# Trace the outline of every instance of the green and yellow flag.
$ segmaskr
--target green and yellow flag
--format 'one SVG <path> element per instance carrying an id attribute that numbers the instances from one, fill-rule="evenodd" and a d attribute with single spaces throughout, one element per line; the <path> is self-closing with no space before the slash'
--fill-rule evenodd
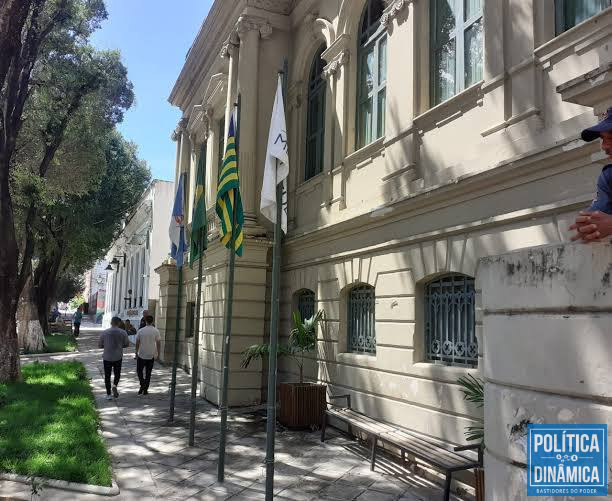
<path id="1" fill-rule="evenodd" d="M 221 223 L 221 242 L 229 249 L 233 231 L 234 233 L 235 242 L 234 249 L 236 254 L 241 257 L 243 250 L 243 232 L 242 228 L 244 221 L 243 209 L 240 192 L 235 139 L 234 121 L 233 116 L 230 119 L 226 149 L 222 169 L 219 174 L 216 204 L 216 212 L 220 219 Z M 234 220 L 234 224 L 232 228 L 232 220 Z"/>
<path id="2" fill-rule="evenodd" d="M 206 208 L 204 191 L 205 179 L 206 145 L 202 144 L 200 151 L 197 167 L 197 176 L 195 189 L 192 222 L 190 252 L 190 264 L 193 268 L 193 263 L 199 259 L 207 247 L 207 227 Z"/>

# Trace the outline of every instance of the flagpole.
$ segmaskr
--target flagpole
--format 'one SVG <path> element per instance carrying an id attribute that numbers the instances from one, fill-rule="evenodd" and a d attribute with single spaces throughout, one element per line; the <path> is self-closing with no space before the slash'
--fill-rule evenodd
<path id="1" fill-rule="evenodd" d="M 224 482 L 224 476 L 227 426 L 228 408 L 228 388 L 231 328 L 233 299 L 235 256 L 236 220 L 237 206 L 236 208 L 237 195 L 235 195 L 232 213 L 232 231 L 230 239 L 228 281 L 226 301 L 226 313 L 225 326 L 223 338 L 223 373 L 221 399 L 219 408 L 221 415 L 221 421 L 218 468 L 218 482 Z M 235 139 L 238 134 L 239 126 L 236 120 L 234 135 Z M 236 145 L 236 156 L 238 159 L 238 145 Z"/>
<path id="2" fill-rule="evenodd" d="M 199 371 L 198 365 L 199 353 L 199 321 L 201 305 L 201 300 L 202 278 L 204 254 L 203 252 L 205 228 L 199 231 L 198 240 L 198 249 L 200 254 L 199 258 L 196 309 L 195 329 L 193 347 L 192 381 L 191 392 L 191 406 L 189 430 L 189 445 L 192 446 L 194 445 L 197 387 Z"/>
<path id="3" fill-rule="evenodd" d="M 281 248 L 282 231 L 281 227 L 283 204 L 283 183 L 278 183 L 278 159 L 276 159 L 276 220 L 274 230 L 273 264 L 272 277 L 270 334 L 269 347 L 269 367 L 267 401 L 267 417 L 266 466 L 266 501 L 272 501 L 274 488 L 275 441 L 276 421 L 276 397 L 277 363 L 278 327 L 279 319 L 279 295 Z M 278 72 L 282 75 L 283 87 L 283 98 L 284 100 L 287 73 L 286 69 L 287 63 L 285 59 L 283 71 Z"/>
<path id="4" fill-rule="evenodd" d="M 181 265 L 178 269 L 178 279 L 176 321 L 175 328 L 175 334 L 174 353 L 172 371 L 170 403 L 170 408 L 169 412 L 168 423 L 173 423 L 174 419 L 176 384 L 176 378 L 178 359 L 180 324 L 180 315 L 182 304 L 183 272 L 183 266 Z M 183 172 L 181 175 L 184 184 L 185 173 Z M 182 252 L 181 248 L 178 252 Z"/>

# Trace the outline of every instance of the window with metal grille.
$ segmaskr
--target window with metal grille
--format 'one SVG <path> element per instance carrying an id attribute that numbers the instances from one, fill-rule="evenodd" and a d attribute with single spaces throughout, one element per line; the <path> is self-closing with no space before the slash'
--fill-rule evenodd
<path id="1" fill-rule="evenodd" d="M 558 35 L 572 28 L 578 24 L 592 17 L 612 5 L 612 0 L 555 0 L 555 14 L 556 34 Z"/>
<path id="2" fill-rule="evenodd" d="M 193 337 L 195 332 L 195 316 L 196 312 L 195 307 L 195 302 L 187 302 L 186 309 L 186 314 L 185 337 Z"/>
<path id="3" fill-rule="evenodd" d="M 357 139 L 357 147 L 362 147 L 383 136 L 385 132 L 386 85 L 386 50 L 387 40 L 385 27 L 381 25 L 380 21 L 384 8 L 383 2 L 379 0 L 369 0 L 366 5 L 361 19 L 358 52 L 358 68 Z"/>
<path id="4" fill-rule="evenodd" d="M 426 360 L 454 365 L 464 365 L 473 366 L 477 365 L 478 353 L 478 347 L 475 332 L 474 279 L 464 275 L 455 274 L 445 276 L 428 283 L 425 287 L 425 322 Z"/>
<path id="5" fill-rule="evenodd" d="M 314 316 L 315 312 L 315 294 L 313 291 L 305 289 L 297 293 L 297 309 L 300 314 L 302 321 L 310 318 Z"/>
<path id="6" fill-rule="evenodd" d="M 483 0 L 431 0 L 430 24 L 431 38 L 430 60 L 431 64 L 431 105 L 435 106 L 483 79 Z"/>
<path id="7" fill-rule="evenodd" d="M 348 351 L 353 352 L 371 354 L 376 354 L 375 321 L 375 292 L 374 288 L 368 285 L 361 285 L 352 289 L 349 293 L 348 299 L 347 318 Z"/>
<path id="8" fill-rule="evenodd" d="M 321 55 L 325 48 L 325 44 L 318 49 L 313 61 L 310 72 L 308 87 L 307 125 L 306 136 L 306 148 L 305 181 L 322 172 L 323 168 L 323 153 L 325 129 L 325 111 L 326 81 L 322 78 L 324 63 Z"/>

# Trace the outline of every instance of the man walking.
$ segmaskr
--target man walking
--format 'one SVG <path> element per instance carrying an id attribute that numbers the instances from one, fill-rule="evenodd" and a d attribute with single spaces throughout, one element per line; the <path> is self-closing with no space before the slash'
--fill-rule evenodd
<path id="1" fill-rule="evenodd" d="M 113 395 L 116 399 L 119 396 L 117 386 L 120 380 L 123 354 L 123 348 L 129 347 L 129 339 L 126 332 L 119 327 L 121 320 L 118 316 L 111 319 L 111 327 L 101 333 L 99 338 L 98 347 L 104 349 L 103 354 L 103 359 L 105 382 L 107 396 L 107 400 L 111 400 Z M 114 378 L 112 388 L 112 397 L 111 394 L 111 371 L 113 372 Z"/>
<path id="2" fill-rule="evenodd" d="M 154 319 L 150 314 L 145 317 L 146 325 L 137 331 L 136 338 L 137 368 L 137 373 L 140 383 L 140 388 L 137 395 L 147 395 L 151 377 L 152 370 L 154 363 L 154 359 L 159 356 L 161 345 L 161 338 L 158 329 L 153 326 Z M 143 369 L 146 374 L 143 376 Z"/>
<path id="3" fill-rule="evenodd" d="M 146 326 L 146 317 L 149 316 L 149 312 L 148 310 L 144 310 L 143 313 L 143 315 L 140 321 L 139 325 L 139 329 L 140 329 Z"/>
<path id="4" fill-rule="evenodd" d="M 78 337 L 80 332 L 80 326 L 82 321 L 83 313 L 83 306 L 79 306 L 73 317 L 74 335 L 74 337 Z"/>

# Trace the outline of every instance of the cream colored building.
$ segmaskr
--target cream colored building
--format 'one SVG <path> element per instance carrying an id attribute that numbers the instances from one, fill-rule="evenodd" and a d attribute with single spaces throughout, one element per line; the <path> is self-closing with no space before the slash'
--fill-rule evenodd
<path id="1" fill-rule="evenodd" d="M 288 60 L 287 125 L 290 139 L 289 230 L 282 251 L 281 332 L 288 335 L 291 309 L 326 310 L 317 351 L 306 366 L 309 379 L 328 383 L 330 394 L 350 393 L 355 407 L 368 414 L 456 443 L 465 443 L 464 430 L 478 413 L 461 394 L 456 378 L 482 372 L 482 353 L 474 281 L 478 259 L 520 248 L 568 240 L 572 217 L 592 201 L 597 177 L 605 160 L 597 145 L 581 142 L 579 134 L 608 103 L 612 9 L 603 1 L 565 2 L 561 0 L 385 0 L 216 0 L 193 43 L 169 100 L 184 112 L 174 136 L 177 142 L 177 174 L 185 172 L 189 181 L 187 206 L 190 214 L 198 155 L 206 155 L 207 198 L 210 242 L 205 261 L 205 280 L 200 338 L 202 395 L 216 404 L 219 398 L 227 252 L 219 243 L 213 208 L 216 176 L 230 109 L 240 96 L 239 164 L 245 216 L 245 255 L 237 260 L 231 356 L 230 406 L 261 403 L 267 375 L 260 365 L 240 368 L 241 353 L 247 346 L 267 339 L 271 259 L 270 227 L 258 212 L 266 143 L 278 69 Z M 177 288 L 174 266 L 160 266 L 160 301 L 156 320 L 165 338 L 165 361 L 172 360 Z M 180 338 L 181 364 L 190 365 L 196 268 L 186 268 L 185 336 Z M 281 379 L 296 378 L 297 368 L 284 359 L 278 368 Z M 515 360 L 517 372 L 524 361 Z"/>

